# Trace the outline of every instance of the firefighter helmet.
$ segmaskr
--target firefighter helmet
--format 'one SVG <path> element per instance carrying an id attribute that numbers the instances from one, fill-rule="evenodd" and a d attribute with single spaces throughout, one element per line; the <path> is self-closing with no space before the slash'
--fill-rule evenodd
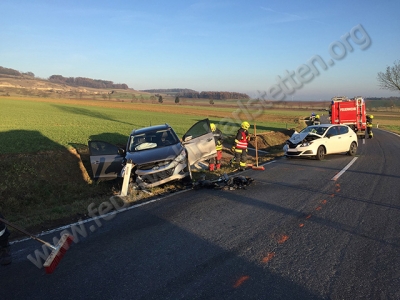
<path id="1" fill-rule="evenodd" d="M 250 128 L 250 124 L 246 121 L 244 121 L 243 123 L 242 121 L 241 128 L 242 128 L 246 130 L 248 130 Z"/>
<path id="2" fill-rule="evenodd" d="M 372 119 L 375 117 L 372 115 L 368 116 Z"/>
<path id="3" fill-rule="evenodd" d="M 210 123 L 211 132 L 212 130 L 214 132 L 216 129 L 216 125 L 214 123 Z"/>

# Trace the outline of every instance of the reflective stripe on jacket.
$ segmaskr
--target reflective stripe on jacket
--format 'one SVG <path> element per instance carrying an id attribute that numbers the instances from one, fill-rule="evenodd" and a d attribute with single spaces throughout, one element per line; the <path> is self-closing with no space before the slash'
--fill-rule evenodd
<path id="1" fill-rule="evenodd" d="M 248 139 L 247 141 L 248 131 L 241 128 L 240 128 L 236 136 L 235 143 L 236 145 L 234 146 L 238 149 L 247 149 L 248 145 Z"/>
<path id="2" fill-rule="evenodd" d="M 216 129 L 213 133 L 215 141 L 216 147 L 216 149 L 217 151 L 222 150 L 223 147 L 222 142 L 222 132 L 218 129 Z"/>

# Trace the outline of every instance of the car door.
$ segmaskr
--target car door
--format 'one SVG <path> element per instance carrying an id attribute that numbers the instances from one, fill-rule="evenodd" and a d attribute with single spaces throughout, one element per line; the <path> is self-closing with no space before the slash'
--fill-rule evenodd
<path id="1" fill-rule="evenodd" d="M 338 133 L 337 137 L 336 148 L 336 153 L 340 153 L 345 152 L 349 150 L 349 144 L 348 137 L 345 133 L 344 130 L 346 129 L 345 126 L 337 125 L 336 128 Z"/>
<path id="2" fill-rule="evenodd" d="M 186 133 L 182 138 L 182 142 L 183 146 L 187 149 L 188 155 L 188 160 L 190 167 L 200 161 L 206 160 L 216 155 L 216 147 L 214 137 L 210 127 L 209 119 L 204 119 L 194 124 Z"/>
<path id="3" fill-rule="evenodd" d="M 90 156 L 90 161 L 94 179 L 100 179 L 109 180 L 117 178 L 121 171 L 123 167 L 123 161 L 124 157 L 121 155 L 119 153 L 120 148 L 116 146 L 106 142 L 100 141 L 89 141 L 88 144 Z"/>
<path id="4" fill-rule="evenodd" d="M 338 130 L 337 126 L 333 126 L 328 129 L 328 130 L 325 136 L 325 140 L 324 142 L 326 149 L 326 153 L 328 154 L 341 152 L 341 137 Z"/>
<path id="5" fill-rule="evenodd" d="M 352 129 L 346 126 L 339 126 L 339 130 L 342 138 L 342 152 L 346 152 L 349 151 L 351 143 L 353 142 L 356 135 Z"/>

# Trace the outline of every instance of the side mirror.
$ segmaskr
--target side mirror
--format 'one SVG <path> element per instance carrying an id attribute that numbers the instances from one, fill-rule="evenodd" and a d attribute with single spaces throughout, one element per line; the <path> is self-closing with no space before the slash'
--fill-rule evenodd
<path id="1" fill-rule="evenodd" d="M 121 148 L 118 148 L 118 154 L 121 156 L 125 156 L 125 149 Z"/>
<path id="2" fill-rule="evenodd" d="M 331 134 L 327 134 L 326 136 L 329 140 L 332 135 Z"/>
<path id="3" fill-rule="evenodd" d="M 192 138 L 192 137 L 190 134 L 189 136 L 185 136 L 183 137 L 183 141 L 186 142 L 190 141 Z"/>

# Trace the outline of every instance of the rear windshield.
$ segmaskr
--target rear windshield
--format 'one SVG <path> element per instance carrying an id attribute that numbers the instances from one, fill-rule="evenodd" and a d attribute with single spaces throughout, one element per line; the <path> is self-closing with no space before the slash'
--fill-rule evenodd
<path id="1" fill-rule="evenodd" d="M 164 147 L 176 144 L 180 141 L 173 131 L 169 129 L 162 129 L 164 130 L 152 131 L 136 135 L 131 135 L 129 140 L 128 151 L 132 152 L 141 151 L 149 149 L 158 148 Z"/>

